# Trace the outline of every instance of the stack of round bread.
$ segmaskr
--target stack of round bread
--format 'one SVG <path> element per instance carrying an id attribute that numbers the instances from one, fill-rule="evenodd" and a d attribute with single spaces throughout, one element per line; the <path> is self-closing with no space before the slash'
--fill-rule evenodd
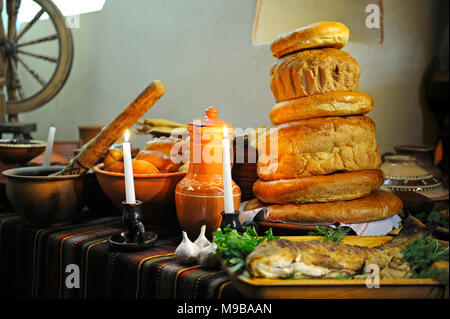
<path id="1" fill-rule="evenodd" d="M 340 22 L 319 22 L 278 36 L 272 42 L 271 49 L 273 56 L 279 59 L 271 68 L 271 89 L 276 101 L 270 112 L 270 119 L 274 126 L 258 142 L 258 180 L 253 187 L 253 192 L 256 197 L 247 204 L 247 210 L 264 206 L 268 208 L 271 220 L 302 223 L 358 223 L 384 219 L 400 212 L 402 208 L 402 201 L 393 194 L 379 190 L 384 180 L 383 172 L 379 169 L 381 160 L 375 136 L 375 126 L 373 121 L 364 115 L 373 109 L 374 101 L 368 94 L 358 91 L 360 68 L 357 61 L 342 49 L 349 39 L 349 29 Z"/>

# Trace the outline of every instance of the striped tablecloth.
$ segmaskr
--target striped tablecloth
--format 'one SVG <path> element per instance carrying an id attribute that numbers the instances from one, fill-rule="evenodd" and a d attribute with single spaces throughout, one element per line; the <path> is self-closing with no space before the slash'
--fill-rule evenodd
<path id="1" fill-rule="evenodd" d="M 229 276 L 223 271 L 206 271 L 200 265 L 186 266 L 177 263 L 174 253 L 176 247 L 180 240 L 178 237 L 159 235 L 157 246 L 145 251 L 129 253 L 117 252 L 110 249 L 107 238 L 111 235 L 123 231 L 120 216 L 108 217 L 86 218 L 75 224 L 64 226 L 41 228 L 29 225 L 20 217 L 9 211 L 0 211 L 0 298 L 18 297 L 23 298 L 78 299 L 103 298 L 162 298 L 205 299 L 240 298 L 239 293 L 231 286 Z M 72 284 L 79 283 L 79 288 L 67 288 L 66 281 Z M 76 274 L 79 269 L 79 281 L 73 279 Z"/>

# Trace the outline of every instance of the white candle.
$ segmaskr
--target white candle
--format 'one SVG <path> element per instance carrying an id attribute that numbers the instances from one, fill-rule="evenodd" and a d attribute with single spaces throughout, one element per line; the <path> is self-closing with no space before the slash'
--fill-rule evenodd
<path id="1" fill-rule="evenodd" d="M 124 168 L 125 182 L 126 204 L 136 204 L 134 184 L 133 171 L 132 164 L 131 149 L 129 141 L 129 135 L 130 135 L 127 129 L 124 136 L 124 143 L 122 144 L 123 150 Z"/>
<path id="2" fill-rule="evenodd" d="M 52 127 L 49 128 L 49 130 L 46 147 L 45 153 L 43 161 L 43 166 L 50 166 L 51 162 L 51 158 L 54 141 L 55 133 L 56 128 L 52 126 Z"/>
<path id="3" fill-rule="evenodd" d="M 232 186 L 231 166 L 230 155 L 230 140 L 228 139 L 227 128 L 228 127 L 224 126 L 223 131 L 224 139 L 222 140 L 223 154 L 223 171 L 224 193 L 224 204 L 225 210 L 224 208 L 225 213 L 233 213 L 234 211 L 233 193 Z"/>

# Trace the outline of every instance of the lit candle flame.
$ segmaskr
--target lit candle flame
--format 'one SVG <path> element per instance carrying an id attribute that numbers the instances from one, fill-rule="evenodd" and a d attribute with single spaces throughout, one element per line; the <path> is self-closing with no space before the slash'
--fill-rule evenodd
<path id="1" fill-rule="evenodd" d="M 223 129 L 223 135 L 225 139 L 228 137 L 227 130 L 227 126 L 224 126 Z"/>
<path id="2" fill-rule="evenodd" d="M 130 135 L 128 128 L 125 132 L 124 137 L 124 141 L 127 142 L 129 141 Z"/>

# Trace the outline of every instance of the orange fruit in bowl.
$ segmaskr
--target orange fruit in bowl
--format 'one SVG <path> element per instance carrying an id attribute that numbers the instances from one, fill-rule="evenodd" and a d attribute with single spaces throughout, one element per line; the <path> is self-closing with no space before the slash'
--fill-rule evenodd
<path id="1" fill-rule="evenodd" d="M 123 162 L 119 161 L 115 161 L 108 166 L 104 166 L 104 170 L 112 172 L 120 173 L 124 173 L 124 166 Z"/>
<path id="2" fill-rule="evenodd" d="M 159 171 L 157 167 L 149 162 L 143 160 L 135 159 L 132 161 L 133 173 L 134 174 L 154 174 L 159 173 Z"/>

